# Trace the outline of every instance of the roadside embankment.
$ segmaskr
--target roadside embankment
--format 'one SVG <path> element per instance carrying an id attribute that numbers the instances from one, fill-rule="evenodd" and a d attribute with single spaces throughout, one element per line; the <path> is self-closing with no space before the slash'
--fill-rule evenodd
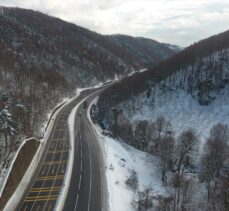
<path id="1" fill-rule="evenodd" d="M 21 180 L 29 166 L 40 144 L 40 143 L 37 139 L 33 138 L 28 140 L 27 140 L 23 146 L 22 146 L 14 163 L 11 171 L 4 189 L 2 195 L 0 199 L 0 210 L 3 210 L 4 207 L 7 202 L 16 189 Z"/>

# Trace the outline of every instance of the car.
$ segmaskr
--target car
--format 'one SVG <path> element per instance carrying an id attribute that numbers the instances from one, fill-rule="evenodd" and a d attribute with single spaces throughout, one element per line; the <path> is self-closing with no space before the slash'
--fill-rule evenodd
<path id="1" fill-rule="evenodd" d="M 112 132 L 107 130 L 102 130 L 102 135 L 112 137 Z"/>
<path id="2" fill-rule="evenodd" d="M 86 109 L 88 107 L 87 102 L 86 100 L 83 105 L 83 108 Z"/>

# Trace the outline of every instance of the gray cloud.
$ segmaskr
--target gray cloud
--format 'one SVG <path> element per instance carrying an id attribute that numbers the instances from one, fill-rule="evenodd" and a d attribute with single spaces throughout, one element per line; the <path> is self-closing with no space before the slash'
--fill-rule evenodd
<path id="1" fill-rule="evenodd" d="M 16 6 L 25 8 L 29 8 L 41 11 L 47 14 L 52 15 L 104 34 L 122 33 L 137 36 L 141 36 L 151 38 L 163 42 L 167 42 L 184 46 L 186 46 L 201 39 L 228 29 L 229 17 L 229 2 L 226 0 L 221 0 L 220 3 L 216 0 L 211 0 L 207 1 L 203 0 L 194 0 L 190 1 L 182 0 L 100 0 L 17 0 L 0 0 L 0 5 L 7 6 Z"/>

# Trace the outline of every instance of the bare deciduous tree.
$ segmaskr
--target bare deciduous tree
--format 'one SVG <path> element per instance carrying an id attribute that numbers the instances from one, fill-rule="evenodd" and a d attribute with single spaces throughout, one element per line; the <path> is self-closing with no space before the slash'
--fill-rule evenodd
<path id="1" fill-rule="evenodd" d="M 183 177 L 182 178 L 177 174 L 175 174 L 172 179 L 171 179 L 169 188 L 168 189 L 169 196 L 172 198 L 172 210 L 175 211 L 187 211 L 191 210 L 192 203 L 193 189 L 193 180 L 189 178 Z"/>
<path id="2" fill-rule="evenodd" d="M 137 126 L 135 130 L 135 143 L 137 148 L 141 150 L 145 151 L 148 145 L 147 134 L 148 125 L 149 125 L 148 121 L 144 120 L 145 121 L 140 121 Z"/>
<path id="3" fill-rule="evenodd" d="M 186 131 L 185 131 L 178 137 L 176 150 L 177 162 L 177 170 L 176 168 L 179 177 L 182 177 L 183 174 L 186 167 L 187 168 L 189 166 L 192 159 L 192 156 L 196 146 L 197 146 L 198 142 L 198 138 L 194 130 L 190 129 Z"/>
<path id="4" fill-rule="evenodd" d="M 165 119 L 165 117 L 161 116 L 159 116 L 156 120 L 156 121 L 151 124 L 149 128 L 150 130 L 148 134 L 149 135 L 152 143 L 151 150 L 150 150 L 152 154 L 157 154 L 158 152 L 158 150 L 159 144 L 162 138 L 166 136 L 170 136 L 172 133 L 172 128 L 170 122 Z"/>
<path id="5" fill-rule="evenodd" d="M 227 153 L 228 149 L 227 140 L 228 142 L 229 138 L 228 134 L 229 130 L 227 125 L 218 124 L 214 126 L 213 127 L 210 132 L 210 136 L 206 142 L 204 155 L 202 157 L 202 167 L 201 178 L 202 180 L 205 184 L 207 189 L 208 195 L 208 201 L 210 205 L 213 210 L 216 208 L 216 191 L 218 188 L 219 182 L 224 176 L 224 172 L 222 172 L 223 167 L 225 163 L 226 159 L 228 159 Z"/>
<path id="6" fill-rule="evenodd" d="M 146 211 L 151 208 L 153 207 L 153 198 L 151 192 L 151 190 L 149 189 L 145 189 L 145 190 L 141 192 L 142 191 L 138 191 L 137 195 L 137 199 L 133 200 L 132 204 L 133 204 L 135 208 L 139 211 Z"/>
<path id="7" fill-rule="evenodd" d="M 161 172 L 161 176 L 162 182 L 165 184 L 167 182 L 167 178 L 166 173 L 171 169 L 174 156 L 174 150 L 175 142 L 173 136 L 167 136 L 162 138 L 159 144 L 159 147 L 158 154 L 160 158 L 159 167 Z"/>

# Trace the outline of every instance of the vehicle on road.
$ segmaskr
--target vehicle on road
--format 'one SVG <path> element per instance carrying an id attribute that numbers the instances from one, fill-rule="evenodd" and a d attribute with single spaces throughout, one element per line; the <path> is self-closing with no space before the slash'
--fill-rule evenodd
<path id="1" fill-rule="evenodd" d="M 85 101 L 83 105 L 83 107 L 85 110 L 88 106 L 87 101 Z"/>
<path id="2" fill-rule="evenodd" d="M 113 135 L 111 131 L 106 130 L 102 130 L 102 135 L 112 137 L 112 135 Z"/>

